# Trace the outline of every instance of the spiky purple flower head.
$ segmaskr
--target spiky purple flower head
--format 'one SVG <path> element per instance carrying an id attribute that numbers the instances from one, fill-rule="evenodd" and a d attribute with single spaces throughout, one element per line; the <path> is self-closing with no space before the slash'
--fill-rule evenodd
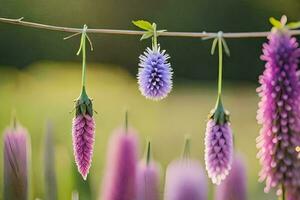
<path id="1" fill-rule="evenodd" d="M 219 185 L 223 179 L 224 180 L 231 170 L 231 166 L 233 157 L 233 140 L 232 131 L 228 119 L 224 119 L 229 116 L 224 113 L 220 113 L 225 116 L 223 120 L 215 120 L 214 115 L 209 120 L 207 124 L 205 136 L 205 160 L 206 168 L 208 175 L 212 180 L 213 183 Z"/>
<path id="2" fill-rule="evenodd" d="M 108 147 L 107 160 L 107 164 L 104 178 L 102 188 L 102 196 L 101 200 L 136 200 L 136 171 L 138 151 L 137 148 L 137 139 L 135 131 L 128 129 L 130 130 L 118 129 L 112 136 L 109 143 Z"/>
<path id="3" fill-rule="evenodd" d="M 160 170 L 159 166 L 155 161 L 151 159 L 150 152 L 150 143 L 149 141 L 146 154 L 146 158 L 140 161 L 137 167 L 137 194 L 136 199 L 139 200 L 159 200 L 159 194 Z"/>
<path id="4" fill-rule="evenodd" d="M 139 66 L 140 66 L 138 74 L 138 80 L 139 88 L 142 94 L 147 98 L 154 100 L 160 100 L 166 97 L 170 92 L 172 88 L 172 69 L 170 64 L 168 61 L 169 55 L 165 53 L 165 50 L 160 51 L 160 47 L 156 48 L 147 48 L 143 55 L 139 56 L 140 60 Z"/>
<path id="5" fill-rule="evenodd" d="M 241 156 L 240 155 L 236 155 L 233 160 L 232 167 L 232 168 L 227 178 L 217 187 L 215 200 L 246 200 L 247 198 L 247 181 L 245 164 Z"/>
<path id="6" fill-rule="evenodd" d="M 13 128 L 7 128 L 4 133 L 4 192 L 4 200 L 28 200 L 28 179 L 29 161 L 30 145 L 27 130 L 18 125 Z"/>
<path id="7" fill-rule="evenodd" d="M 186 141 L 185 150 L 182 158 L 173 161 L 167 166 L 166 174 L 164 200 L 207 200 L 207 183 L 205 174 L 203 169 L 200 163 L 196 160 L 189 158 L 189 141 Z"/>
<path id="8" fill-rule="evenodd" d="M 83 91 L 80 96 L 76 103 L 76 115 L 73 120 L 72 134 L 73 146 L 75 160 L 78 170 L 82 176 L 85 181 L 86 179 L 91 165 L 94 145 L 95 135 L 95 122 L 93 118 L 93 113 L 92 102 L 86 94 L 84 87 Z"/>
<path id="9" fill-rule="evenodd" d="M 268 37 L 268 43 L 263 44 L 263 54 L 261 57 L 262 60 L 266 61 L 265 70 L 259 79 L 261 86 L 257 89 L 261 99 L 257 116 L 258 123 L 262 124 L 260 135 L 257 139 L 257 145 L 259 149 L 258 155 L 262 168 L 260 175 L 260 181 L 266 180 L 265 192 L 267 192 L 272 188 L 278 188 L 282 186 L 287 188 L 299 185 L 300 177 L 300 161 L 297 157 L 296 149 L 297 141 L 297 137 L 299 137 L 300 125 L 299 121 L 300 107 L 299 103 L 300 91 L 299 82 L 297 76 L 297 69 L 299 61 L 300 52 L 296 38 L 292 37 L 286 28 L 279 29 L 274 27 Z"/>

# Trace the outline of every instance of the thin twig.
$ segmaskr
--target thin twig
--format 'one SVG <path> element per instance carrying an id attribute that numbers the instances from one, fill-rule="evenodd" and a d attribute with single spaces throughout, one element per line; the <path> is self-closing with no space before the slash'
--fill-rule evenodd
<path id="1" fill-rule="evenodd" d="M 31 22 L 27 21 L 23 21 L 23 16 L 22 18 L 16 19 L 4 18 L 0 18 L 0 22 L 5 23 L 18 25 L 35 28 L 39 29 L 43 29 L 55 31 L 74 33 L 81 33 L 83 29 L 79 28 L 72 28 L 68 27 L 56 26 L 44 24 Z M 217 32 L 169 32 L 165 31 L 167 32 L 161 32 L 159 36 L 181 37 L 191 37 L 198 38 L 215 37 L 216 33 Z M 106 29 L 89 29 L 88 28 L 87 33 L 94 33 L 122 35 L 142 35 L 146 32 L 142 31 L 128 30 Z M 223 38 L 252 38 L 265 37 L 271 32 L 267 31 L 262 32 L 233 32 L 223 33 Z M 292 30 L 289 32 L 293 35 L 300 35 L 300 30 Z"/>

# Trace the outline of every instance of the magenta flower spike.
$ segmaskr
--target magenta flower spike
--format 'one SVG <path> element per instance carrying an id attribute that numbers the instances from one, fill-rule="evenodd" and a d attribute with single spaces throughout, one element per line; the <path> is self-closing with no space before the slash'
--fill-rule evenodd
<path id="1" fill-rule="evenodd" d="M 76 55 L 79 55 L 81 51 L 83 57 L 82 72 L 82 89 L 81 93 L 79 97 L 76 101 L 75 109 L 76 111 L 74 119 L 73 117 L 72 130 L 72 134 L 73 148 L 75 160 L 79 173 L 81 174 L 84 180 L 86 180 L 91 166 L 93 153 L 94 144 L 95 136 L 95 122 L 93 118 L 93 112 L 94 114 L 92 100 L 88 96 L 86 92 L 86 86 L 85 88 L 86 78 L 86 49 L 85 51 L 86 46 L 85 44 L 88 37 L 86 33 L 87 27 L 85 24 L 82 32 L 80 48 Z"/>
<path id="2" fill-rule="evenodd" d="M 29 198 L 28 196 L 29 162 L 30 146 L 29 137 L 26 129 L 25 129 L 19 125 L 17 125 L 12 128 L 7 128 L 4 132 L 4 192 L 3 190 L 4 196 L 4 200 L 26 200 Z"/>
<path id="3" fill-rule="evenodd" d="M 246 200 L 247 198 L 247 184 L 246 169 L 245 164 L 241 156 L 237 155 L 233 158 L 232 168 L 227 178 L 218 186 L 217 187 L 215 200 Z"/>
<path id="4" fill-rule="evenodd" d="M 299 61 L 300 51 L 296 38 L 292 37 L 285 25 L 287 19 L 283 17 L 281 21 L 281 28 L 275 26 L 268 37 L 268 42 L 263 45 L 263 54 L 261 57 L 262 60 L 266 61 L 265 70 L 259 79 L 261 86 L 257 89 L 261 99 L 257 116 L 258 123 L 262 125 L 260 135 L 257 139 L 257 146 L 259 149 L 258 155 L 262 168 L 260 174 L 260 180 L 266 182 L 265 192 L 267 192 L 272 188 L 277 188 L 278 195 L 284 195 L 285 190 L 291 190 L 300 186 L 300 161 L 297 157 L 296 147 L 298 142 L 300 127 L 299 118 L 300 110 L 300 100 L 299 102 L 300 93 L 299 80 L 297 76 L 297 70 Z"/>
<path id="5" fill-rule="evenodd" d="M 208 175 L 211 179 L 213 183 L 219 185 L 226 177 L 229 173 L 231 169 L 232 160 L 233 154 L 233 139 L 231 127 L 229 121 L 229 116 L 228 112 L 224 109 L 221 98 L 222 84 L 222 63 L 223 51 L 222 49 L 224 44 L 224 49 L 227 54 L 229 54 L 229 51 L 225 41 L 222 37 L 222 32 L 218 32 L 218 37 L 214 39 L 212 50 L 213 55 L 216 46 L 218 43 L 219 63 L 219 67 L 218 90 L 218 96 L 215 108 L 212 111 L 207 124 L 205 136 L 205 160 L 206 168 Z"/>
<path id="6" fill-rule="evenodd" d="M 126 128 L 126 129 L 121 128 L 121 129 L 116 130 L 110 139 L 108 146 L 107 160 L 107 164 L 106 168 L 105 175 L 102 186 L 102 195 L 101 200 L 136 200 L 137 185 L 136 185 L 137 155 L 138 157 L 137 142 L 137 138 L 136 133 L 134 130 Z"/>
<path id="7" fill-rule="evenodd" d="M 159 166 L 156 162 L 151 159 L 151 149 L 150 142 L 148 142 L 146 153 L 146 158 L 140 161 L 137 167 L 137 194 L 136 199 L 139 200 L 159 200 L 159 190 L 160 174 L 160 170 Z"/>
<path id="8" fill-rule="evenodd" d="M 168 166 L 166 172 L 166 174 L 164 200 L 207 200 L 207 183 L 205 174 L 203 169 L 199 162 L 190 158 L 189 155 L 189 140 L 187 140 L 185 146 L 185 150 L 182 158 L 177 160 L 172 161 Z"/>

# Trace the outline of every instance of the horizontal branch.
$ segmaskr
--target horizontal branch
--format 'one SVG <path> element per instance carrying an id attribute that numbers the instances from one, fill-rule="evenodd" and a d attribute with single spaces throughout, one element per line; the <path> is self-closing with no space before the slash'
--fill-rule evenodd
<path id="1" fill-rule="evenodd" d="M 18 25 L 35 28 L 39 29 L 43 29 L 55 31 L 75 33 L 79 33 L 82 32 L 82 28 L 75 28 L 56 26 L 44 24 L 25 21 L 23 21 L 23 18 L 16 19 L 4 18 L 0 18 L 0 22 L 5 23 Z M 216 36 L 217 33 L 213 32 L 207 32 L 203 31 L 205 32 L 164 32 L 160 33 L 160 36 L 183 37 L 190 37 L 199 38 L 212 37 Z M 90 33 L 106 34 L 127 35 L 142 35 L 146 32 L 142 31 L 127 30 L 107 29 L 88 29 L 87 32 Z M 265 37 L 271 32 L 267 31 L 264 31 L 266 32 L 238 32 L 232 33 L 234 32 L 223 33 L 223 37 L 226 38 L 252 38 Z M 300 30 L 292 30 L 289 32 L 293 35 L 300 35 Z"/>

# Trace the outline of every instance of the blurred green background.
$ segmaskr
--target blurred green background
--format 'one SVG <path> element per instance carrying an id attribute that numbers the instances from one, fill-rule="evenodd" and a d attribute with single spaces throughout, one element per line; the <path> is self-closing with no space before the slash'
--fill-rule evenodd
<path id="1" fill-rule="evenodd" d="M 145 137 L 151 136 L 154 148 L 154 156 L 165 168 L 168 162 L 180 155 L 184 134 L 190 134 L 192 138 L 192 155 L 203 163 L 203 149 L 205 125 L 208 112 L 214 107 L 216 96 L 217 58 L 209 54 L 211 42 L 188 38 L 158 38 L 162 46 L 171 56 L 171 62 L 175 72 L 174 89 L 168 98 L 159 102 L 152 102 L 141 96 L 137 88 L 135 77 L 137 71 L 138 55 L 149 45 L 150 41 L 140 42 L 137 36 L 91 35 L 95 51 L 88 53 L 87 89 L 90 96 L 94 98 L 94 107 L 99 114 L 95 116 L 97 124 L 95 150 L 91 172 L 88 178 L 88 184 L 83 184 L 74 167 L 73 155 L 71 143 L 71 122 L 73 115 L 68 113 L 73 109 L 73 100 L 80 94 L 81 74 L 80 57 L 75 56 L 79 43 L 79 38 L 62 41 L 68 34 L 4 24 L 0 24 L 0 77 L 0 129 L 4 130 L 10 123 L 12 110 L 16 110 L 19 121 L 30 131 L 32 147 L 32 163 L 31 196 L 44 199 L 45 191 L 43 170 L 44 166 L 43 152 L 46 121 L 52 121 L 54 130 L 55 156 L 59 199 L 70 199 L 72 190 L 79 190 L 81 199 L 96 199 L 99 195 L 102 175 L 104 171 L 107 140 L 113 130 L 123 124 L 124 110 L 129 109 L 129 122 L 140 133 L 140 148 L 142 156 Z M 130 20 L 145 19 L 156 22 L 159 28 L 171 31 L 191 31 L 195 32 L 208 31 L 263 31 L 271 29 L 267 19 L 271 16 L 278 18 L 285 13 L 291 21 L 300 19 L 300 0 L 198 0 L 161 0 L 148 1 L 136 0 L 123 1 L 119 0 L 79 0 L 75 1 L 67 0 L 0 0 L 0 16 L 11 18 L 25 17 L 25 20 L 62 26 L 79 27 L 86 23 L 91 28 L 135 29 Z M 256 154 L 255 139 L 260 131 L 255 118 L 258 100 L 255 90 L 257 86 L 257 78 L 263 69 L 263 63 L 259 59 L 264 38 L 257 39 L 227 39 L 231 52 L 231 57 L 224 60 L 224 101 L 226 108 L 230 110 L 237 151 L 245 155 L 247 163 L 249 199 L 274 199 L 272 194 L 266 195 L 262 192 L 265 185 L 257 182 L 259 166 Z M 0 153 L 0 171 L 4 154 Z M 214 192 L 214 187 L 210 185 L 210 194 Z M 0 194 L 2 194 L 2 181 L 0 181 Z M 3 144 L 0 143 L 1 152 Z"/>

